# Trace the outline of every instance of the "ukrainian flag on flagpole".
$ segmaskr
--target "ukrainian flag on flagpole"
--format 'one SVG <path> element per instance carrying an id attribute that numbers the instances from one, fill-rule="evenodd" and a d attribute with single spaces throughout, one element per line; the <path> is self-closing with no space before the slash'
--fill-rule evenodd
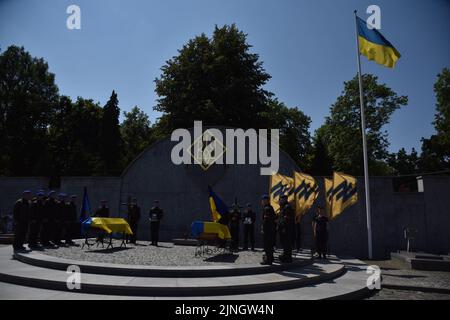
<path id="1" fill-rule="evenodd" d="M 359 52 L 370 60 L 373 60 L 379 64 L 383 65 L 390 68 L 394 68 L 397 61 L 401 56 L 400 54 L 392 44 L 376 29 L 368 29 L 367 22 L 357 16 L 357 26 L 359 45 Z"/>
<path id="2" fill-rule="evenodd" d="M 218 222 L 222 216 L 223 216 L 227 215 L 228 211 L 228 206 L 224 203 L 220 197 L 219 198 L 215 192 L 214 194 L 214 192 L 210 186 L 208 186 L 209 200 L 210 206 L 213 222 Z"/>

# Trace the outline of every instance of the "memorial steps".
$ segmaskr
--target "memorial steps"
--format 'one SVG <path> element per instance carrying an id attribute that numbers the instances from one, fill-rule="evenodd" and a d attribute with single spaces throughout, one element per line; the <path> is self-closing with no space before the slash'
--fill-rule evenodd
<path id="1" fill-rule="evenodd" d="M 99 295 L 106 295 L 120 297 L 144 297 L 162 299 L 302 299 L 360 298 L 368 293 L 366 286 L 367 275 L 365 271 L 367 266 L 362 261 L 351 259 L 342 260 L 335 257 L 327 261 L 312 261 L 305 255 L 300 255 L 294 264 L 275 264 L 271 266 L 250 265 L 231 267 L 227 266 L 166 268 L 160 267 L 102 264 L 60 259 L 37 252 L 13 254 L 12 247 L 0 247 L 0 281 L 22 286 L 70 292 L 71 296 L 80 293 Z M 81 289 L 69 290 L 67 284 L 68 274 L 65 269 L 72 263 L 81 267 Z"/>

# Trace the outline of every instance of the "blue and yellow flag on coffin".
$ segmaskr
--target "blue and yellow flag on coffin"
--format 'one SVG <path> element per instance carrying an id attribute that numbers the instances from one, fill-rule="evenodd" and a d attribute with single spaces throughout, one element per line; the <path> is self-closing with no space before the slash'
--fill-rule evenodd
<path id="1" fill-rule="evenodd" d="M 349 175 L 344 174 L 339 172 L 334 172 L 333 179 L 333 188 L 332 207 L 330 219 L 334 219 L 345 210 L 345 209 L 354 204 L 358 201 L 357 192 L 357 179 Z"/>
<path id="2" fill-rule="evenodd" d="M 373 60 L 379 64 L 383 65 L 390 68 L 394 68 L 397 61 L 401 56 L 399 52 L 395 48 L 377 29 L 368 29 L 367 22 L 357 16 L 357 25 L 359 45 L 359 52 L 370 60 Z"/>
<path id="3" fill-rule="evenodd" d="M 210 208 L 213 222 L 216 222 L 220 220 L 220 218 L 228 213 L 228 206 L 223 202 L 221 198 L 220 198 L 215 194 L 210 186 L 208 186 L 209 198 Z"/>
<path id="4" fill-rule="evenodd" d="M 331 213 L 332 208 L 333 192 L 333 181 L 332 179 L 324 178 L 325 192 L 326 212 L 327 216 L 330 217 L 331 217 L 332 211 Z"/>
<path id="5" fill-rule="evenodd" d="M 294 186 L 295 202 L 296 214 L 297 220 L 310 209 L 318 196 L 318 185 L 313 177 L 304 173 L 294 171 Z"/>
<path id="6" fill-rule="evenodd" d="M 294 180 L 293 178 L 276 173 L 270 177 L 269 194 L 270 198 L 270 202 L 275 211 L 276 214 L 278 214 L 280 210 L 279 201 L 282 195 L 288 195 L 288 201 L 293 204 L 295 200 L 294 187 Z"/>

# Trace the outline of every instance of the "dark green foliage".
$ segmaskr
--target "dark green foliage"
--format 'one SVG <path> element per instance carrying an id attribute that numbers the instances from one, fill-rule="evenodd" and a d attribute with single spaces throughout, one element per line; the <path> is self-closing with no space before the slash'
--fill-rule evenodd
<path id="1" fill-rule="evenodd" d="M 363 171 L 362 137 L 360 125 L 360 108 L 358 78 L 356 77 L 344 84 L 344 90 L 330 109 L 330 116 L 326 118 L 325 124 L 322 130 L 329 154 L 333 162 L 334 169 L 356 175 L 361 175 Z M 389 173 L 389 169 L 386 163 L 389 143 L 387 137 L 387 132 L 383 130 L 383 126 L 387 124 L 394 111 L 407 104 L 408 100 L 407 96 L 399 96 L 391 89 L 384 84 L 379 84 L 376 76 L 365 74 L 363 79 L 368 151 L 370 173 L 377 175 Z"/>

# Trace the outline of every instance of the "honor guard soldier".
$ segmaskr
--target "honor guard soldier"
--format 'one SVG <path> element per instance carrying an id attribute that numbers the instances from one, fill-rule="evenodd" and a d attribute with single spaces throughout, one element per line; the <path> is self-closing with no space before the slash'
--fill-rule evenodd
<path id="1" fill-rule="evenodd" d="M 62 245 L 61 239 L 66 215 L 66 196 L 63 192 L 58 194 L 58 199 L 56 202 L 56 212 L 54 220 L 53 242 L 55 245 L 60 246 Z"/>
<path id="2" fill-rule="evenodd" d="M 239 249 L 239 236 L 241 215 L 238 204 L 236 203 L 235 203 L 232 208 L 230 215 L 230 224 L 231 243 L 231 247 L 230 245 L 231 250 L 236 251 Z"/>
<path id="3" fill-rule="evenodd" d="M 263 243 L 265 255 L 261 264 L 264 265 L 272 265 L 274 258 L 273 256 L 274 250 L 273 242 L 275 229 L 275 222 L 276 216 L 275 212 L 273 208 L 270 204 L 269 195 L 263 195 L 261 199 L 262 211 L 262 225 Z"/>
<path id="4" fill-rule="evenodd" d="M 318 258 L 326 258 L 328 241 L 328 224 L 329 220 L 323 213 L 323 208 L 318 206 L 317 210 L 317 214 L 313 221 L 313 229 L 315 240 L 315 249 L 318 254 Z"/>
<path id="5" fill-rule="evenodd" d="M 295 212 L 291 205 L 289 204 L 287 195 L 282 195 L 280 198 L 280 215 L 278 223 L 278 230 L 280 237 L 281 244 L 283 248 L 283 254 L 279 256 L 280 261 L 288 263 L 292 262 L 292 246 L 295 233 Z"/>
<path id="6" fill-rule="evenodd" d="M 301 252 L 301 244 L 302 246 L 301 239 L 301 220 L 301 216 L 300 214 L 296 216 L 295 221 L 295 243 L 297 251 L 297 252 Z"/>
<path id="7" fill-rule="evenodd" d="M 141 214 L 141 210 L 137 203 L 137 198 L 133 198 L 130 203 L 128 207 L 128 222 L 133 233 L 130 237 L 130 242 L 134 244 L 136 244 L 137 237 L 138 225 L 140 218 Z"/>
<path id="8" fill-rule="evenodd" d="M 109 208 L 107 205 L 107 201 L 105 200 L 101 200 L 101 204 L 99 208 L 96 210 L 95 215 L 96 217 L 103 218 L 108 218 L 109 216 Z M 105 237 L 105 232 L 102 231 L 98 233 L 97 242 L 102 243 L 102 245 Z"/>
<path id="9" fill-rule="evenodd" d="M 158 245 L 159 237 L 159 232 L 160 222 L 163 216 L 163 211 L 159 206 L 159 202 L 160 201 L 156 200 L 154 202 L 154 206 L 150 209 L 149 214 L 151 233 L 151 245 L 155 245 L 156 246 Z"/>
<path id="10" fill-rule="evenodd" d="M 35 249 L 39 247 L 37 240 L 42 226 L 42 222 L 44 214 L 44 191 L 40 189 L 37 193 L 36 198 L 32 201 L 31 205 L 30 220 L 29 241 L 29 245 L 30 249 Z M 42 243 L 42 238 L 41 241 Z"/>
<path id="11" fill-rule="evenodd" d="M 255 244 L 254 229 L 254 228 L 256 220 L 256 215 L 254 211 L 253 211 L 250 203 L 247 203 L 246 210 L 243 217 L 244 233 L 244 246 L 243 250 L 248 250 L 248 243 L 250 240 L 251 250 L 254 251 Z"/>
<path id="12" fill-rule="evenodd" d="M 51 240 L 53 240 L 55 227 L 54 225 L 55 217 L 57 213 L 57 205 L 55 197 L 56 191 L 50 191 L 47 198 L 44 203 L 44 209 L 43 226 L 41 234 L 42 242 L 43 246 L 52 246 Z"/>
<path id="13" fill-rule="evenodd" d="M 101 200 L 101 204 L 99 208 L 96 210 L 95 215 L 97 217 L 104 218 L 108 218 L 109 216 L 109 208 L 107 205 L 107 201 L 105 200 Z"/>
<path id="14" fill-rule="evenodd" d="M 24 246 L 25 239 L 27 234 L 30 215 L 31 206 L 30 202 L 31 198 L 31 193 L 29 190 L 25 190 L 22 194 L 22 198 L 16 201 L 13 210 L 13 222 L 14 234 L 13 247 L 14 251 L 22 251 L 27 249 Z"/>
<path id="15" fill-rule="evenodd" d="M 73 239 L 75 226 L 77 221 L 77 210 L 76 201 L 77 197 L 76 195 L 72 195 L 70 196 L 70 200 L 66 205 L 65 230 L 65 244 L 68 245 L 73 245 L 75 244 L 72 239 Z"/>

